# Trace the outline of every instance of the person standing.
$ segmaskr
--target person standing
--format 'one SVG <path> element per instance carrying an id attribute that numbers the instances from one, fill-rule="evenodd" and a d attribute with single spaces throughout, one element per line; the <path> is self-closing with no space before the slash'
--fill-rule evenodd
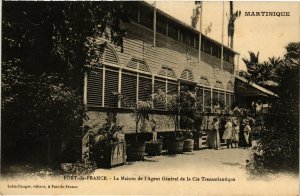
<path id="1" fill-rule="evenodd" d="M 211 147 L 217 150 L 218 149 L 219 149 L 221 145 L 220 144 L 219 128 L 219 122 L 217 118 L 215 117 L 214 116 L 212 123 L 212 127 L 213 129 L 211 135 Z"/>
<path id="2" fill-rule="evenodd" d="M 235 148 L 237 148 L 239 143 L 239 135 L 240 129 L 238 123 L 238 121 L 236 120 L 233 121 L 232 137 L 232 143 L 236 144 L 235 145 Z"/>
<path id="3" fill-rule="evenodd" d="M 232 125 L 231 118 L 227 118 L 227 121 L 225 125 L 225 130 L 223 135 L 222 138 L 223 139 L 225 140 L 227 147 L 228 148 L 232 147 L 232 130 L 233 126 Z"/>
<path id="4" fill-rule="evenodd" d="M 244 120 L 245 126 L 243 131 L 244 133 L 244 135 L 246 146 L 247 149 L 250 145 L 250 136 L 251 128 L 249 124 L 249 120 L 247 119 Z"/>

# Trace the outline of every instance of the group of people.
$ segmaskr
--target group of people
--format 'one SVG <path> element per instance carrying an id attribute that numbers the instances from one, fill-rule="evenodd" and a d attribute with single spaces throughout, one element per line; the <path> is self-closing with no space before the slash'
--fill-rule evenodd
<path id="1" fill-rule="evenodd" d="M 247 148 L 251 146 L 250 135 L 251 131 L 251 127 L 250 124 L 251 124 L 248 119 L 243 119 L 242 123 L 240 128 L 239 123 L 237 120 L 233 120 L 233 118 L 227 117 L 224 132 L 221 139 L 225 140 L 227 148 L 233 148 L 233 144 L 235 148 L 240 147 L 242 147 Z M 206 141 L 209 148 L 219 149 L 221 146 L 221 144 L 220 139 L 221 141 L 220 134 L 219 130 L 220 128 L 220 124 L 219 120 L 215 117 L 211 123 L 207 137 L 207 141 Z"/>

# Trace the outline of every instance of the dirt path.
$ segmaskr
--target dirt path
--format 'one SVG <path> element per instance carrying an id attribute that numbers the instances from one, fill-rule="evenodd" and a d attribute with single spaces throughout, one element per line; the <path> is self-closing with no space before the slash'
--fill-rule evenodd
<path id="1" fill-rule="evenodd" d="M 287 174 L 283 174 L 254 178 L 247 174 L 245 167 L 247 158 L 248 160 L 250 151 L 242 149 L 228 149 L 224 148 L 219 150 L 215 150 L 209 149 L 176 155 L 172 156 L 168 155 L 164 155 L 155 157 L 146 157 L 145 161 L 141 162 L 131 162 L 126 165 L 107 170 L 100 169 L 96 170 L 95 175 L 105 174 L 120 177 L 125 176 L 135 178 L 141 177 L 144 179 L 139 182 L 132 181 L 131 185 L 140 187 L 143 184 L 144 189 L 134 188 L 132 189 L 128 187 L 132 194 L 149 194 L 172 195 L 176 194 L 193 195 L 210 195 L 214 194 L 221 195 L 243 194 L 254 195 L 298 195 L 298 181 L 297 177 Z M 164 177 L 172 179 L 174 178 L 179 180 L 162 181 Z M 180 180 L 181 177 L 185 179 L 184 182 Z M 158 189 L 153 189 L 153 187 L 161 187 Z"/>
<path id="2" fill-rule="evenodd" d="M 30 195 L 35 194 L 44 194 L 53 195 L 57 194 L 70 195 L 87 195 L 91 194 L 96 195 L 219 195 L 264 195 L 268 196 L 275 195 L 283 196 L 288 195 L 299 195 L 298 184 L 298 177 L 292 175 L 286 174 L 271 175 L 258 178 L 253 178 L 248 175 L 245 168 L 246 163 L 245 160 L 249 158 L 249 151 L 242 149 L 223 149 L 217 150 L 205 149 L 207 150 L 196 151 L 173 156 L 165 155 L 154 157 L 146 157 L 145 161 L 137 162 L 130 162 L 125 165 L 109 169 L 97 169 L 92 175 L 72 176 L 58 176 L 54 178 L 42 178 L 33 176 L 25 178 L 0 179 L 0 195 L 9 193 L 17 195 L 22 194 Z M 37 189 L 33 186 L 39 186 Z"/>

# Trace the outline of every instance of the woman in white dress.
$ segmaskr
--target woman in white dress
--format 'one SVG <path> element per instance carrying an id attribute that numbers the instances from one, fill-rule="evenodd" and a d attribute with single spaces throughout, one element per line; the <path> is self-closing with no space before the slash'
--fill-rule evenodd
<path id="1" fill-rule="evenodd" d="M 239 134 L 240 130 L 237 120 L 234 120 L 233 122 L 232 137 L 232 143 L 236 144 L 235 145 L 235 149 L 236 148 L 238 147 L 239 138 Z"/>
<path id="2" fill-rule="evenodd" d="M 207 140 L 207 144 L 209 148 L 219 149 L 221 145 L 220 141 L 219 130 L 219 122 L 217 118 L 213 118 L 213 120 L 210 126 L 210 132 L 208 134 Z"/>
<path id="3" fill-rule="evenodd" d="M 231 118 L 227 118 L 227 122 L 225 126 L 225 130 L 223 134 L 222 139 L 224 139 L 226 142 L 227 148 L 233 147 L 232 146 L 232 131 L 233 127 L 232 125 Z"/>

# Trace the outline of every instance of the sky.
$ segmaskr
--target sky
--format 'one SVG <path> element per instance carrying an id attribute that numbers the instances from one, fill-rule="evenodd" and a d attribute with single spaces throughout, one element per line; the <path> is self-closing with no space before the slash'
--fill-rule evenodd
<path id="1" fill-rule="evenodd" d="M 259 52 L 259 60 L 262 62 L 269 59 L 267 57 L 283 57 L 285 51 L 285 47 L 290 42 L 300 42 L 300 2 L 250 2 L 234 1 L 233 5 L 234 11 L 241 10 L 241 17 L 238 18 L 235 23 L 234 50 L 240 53 L 239 65 L 239 69 L 245 69 L 244 63 L 242 62 L 241 58 L 248 58 L 249 56 L 248 51 Z M 225 15 L 229 13 L 229 1 L 224 2 L 220 1 L 215 2 L 209 1 L 203 1 L 203 6 L 202 33 L 212 23 L 211 32 L 206 35 L 217 41 L 222 42 L 222 25 L 223 3 L 224 5 L 224 30 L 223 36 L 224 44 L 228 45 L 227 30 L 228 19 Z M 189 25 L 191 24 L 191 17 L 194 6 L 194 1 L 157 1 L 156 4 L 157 8 L 182 21 Z M 245 16 L 245 12 L 253 12 L 260 12 L 264 11 L 269 12 L 289 12 L 290 16 L 281 17 L 275 16 Z M 149 3 L 153 3 L 153 1 L 149 1 Z"/>

